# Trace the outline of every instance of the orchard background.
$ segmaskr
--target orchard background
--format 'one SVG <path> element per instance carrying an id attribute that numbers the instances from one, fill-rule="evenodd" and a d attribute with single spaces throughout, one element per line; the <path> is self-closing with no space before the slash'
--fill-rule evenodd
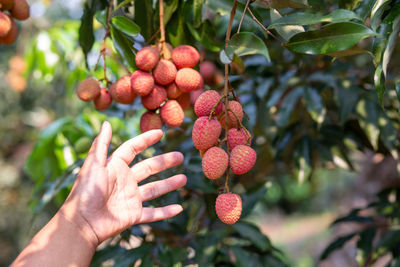
<path id="1" fill-rule="evenodd" d="M 253 136 L 252 147 L 257 151 L 257 160 L 253 169 L 245 175 L 230 175 L 230 190 L 243 198 L 242 216 L 236 224 L 228 227 L 217 219 L 214 208 L 216 196 L 224 181 L 211 181 L 203 176 L 199 152 L 193 147 L 191 132 L 196 117 L 192 109 L 185 110 L 184 123 L 178 128 L 164 127 L 166 134 L 160 143 L 147 150 L 138 160 L 157 154 L 177 150 L 185 154 L 185 164 L 148 180 L 163 179 L 177 172 L 185 173 L 189 180 L 184 189 L 153 201 L 148 205 L 162 205 L 181 202 L 185 212 L 171 220 L 132 227 L 116 237 L 103 243 L 93 259 L 93 266 L 250 266 L 400 266 L 399 196 L 400 106 L 400 60 L 399 56 L 400 0 L 340 0 L 336 1 L 296 0 L 233 1 L 229 0 L 164 0 L 164 20 L 166 41 L 175 47 L 184 44 L 192 45 L 200 51 L 202 61 L 213 61 L 223 76 L 227 63 L 230 83 L 246 114 L 243 123 Z M 110 121 L 113 127 L 112 150 L 124 141 L 140 133 L 138 120 L 145 111 L 139 100 L 130 105 L 113 104 L 106 111 L 98 112 L 92 104 L 80 101 L 75 94 L 77 84 L 87 77 L 104 78 L 105 73 L 112 83 L 135 69 L 135 52 L 147 43 L 154 44 L 159 37 L 159 2 L 146 0 L 124 1 L 90 0 L 31 0 L 30 19 L 18 23 L 19 35 L 17 42 L 11 46 L 0 45 L 0 179 L 0 265 L 8 265 L 39 227 L 43 225 L 65 199 L 91 143 L 104 119 Z M 214 86 L 205 85 L 205 89 L 221 89 L 223 82 Z M 232 32 L 225 37 L 230 25 Z"/>

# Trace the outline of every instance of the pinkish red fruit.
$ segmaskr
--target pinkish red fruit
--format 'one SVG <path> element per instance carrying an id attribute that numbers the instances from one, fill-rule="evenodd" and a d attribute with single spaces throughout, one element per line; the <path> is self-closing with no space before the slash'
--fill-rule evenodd
<path id="1" fill-rule="evenodd" d="M 183 68 L 178 71 L 176 75 L 175 82 L 179 89 L 184 92 L 189 92 L 201 89 L 202 88 L 204 83 L 202 78 L 200 74 L 196 70 L 189 68 Z"/>
<path id="2" fill-rule="evenodd" d="M 105 110 L 111 105 L 112 101 L 111 95 L 109 93 L 106 89 L 102 88 L 99 95 L 94 99 L 94 104 L 97 110 Z"/>
<path id="3" fill-rule="evenodd" d="M 228 131 L 228 133 L 227 142 L 229 150 L 230 151 L 235 147 L 238 145 L 250 145 L 251 141 L 251 136 L 249 132 L 249 131 L 244 128 L 241 128 L 239 131 L 237 128 L 233 128 Z"/>
<path id="4" fill-rule="evenodd" d="M 162 122 L 160 117 L 161 116 L 151 111 L 147 111 L 141 116 L 140 123 L 140 129 L 142 133 L 146 132 L 150 130 L 157 129 L 161 129 L 162 127 Z"/>
<path id="5" fill-rule="evenodd" d="M 161 108 L 161 112 L 160 110 L 162 121 L 163 121 L 169 126 L 173 127 L 177 127 L 181 125 L 184 119 L 184 113 L 182 108 L 179 103 L 175 100 L 168 100 Z"/>
<path id="6" fill-rule="evenodd" d="M 172 83 L 170 84 L 166 87 L 167 93 L 168 98 L 171 99 L 177 99 L 182 93 L 182 91 L 177 87 L 175 83 Z"/>
<path id="7" fill-rule="evenodd" d="M 114 100 L 119 103 L 124 104 L 131 104 L 136 97 L 136 93 L 132 90 L 131 85 L 131 79 L 129 75 L 126 75 L 119 79 L 117 82 L 113 83 L 111 87 L 109 92 Z"/>
<path id="8" fill-rule="evenodd" d="M 88 101 L 94 100 L 100 93 L 101 88 L 99 82 L 95 79 L 91 77 L 84 80 L 79 84 L 76 92 L 78 97 L 82 100 L 87 102 Z"/>
<path id="9" fill-rule="evenodd" d="M 244 145 L 237 145 L 236 147 L 232 149 L 230 156 L 230 167 L 234 173 L 239 175 L 244 174 L 251 170 L 253 167 L 256 161 L 257 156 L 255 151 L 251 147 Z"/>
<path id="10" fill-rule="evenodd" d="M 153 75 L 156 83 L 160 84 L 161 85 L 167 85 L 171 83 L 175 80 L 177 74 L 177 70 L 175 66 L 172 62 L 167 60 L 161 59 L 158 63 L 153 71 Z"/>
<path id="11" fill-rule="evenodd" d="M 210 147 L 205 153 L 202 159 L 202 168 L 203 172 L 207 178 L 212 179 L 217 179 L 221 177 L 225 172 L 228 166 L 229 158 L 228 154 L 221 148 L 217 147 Z"/>
<path id="12" fill-rule="evenodd" d="M 190 92 L 191 96 L 191 104 L 194 105 L 197 100 L 198 97 L 204 92 L 206 91 L 203 89 L 199 89 L 201 90 L 198 90 Z"/>
<path id="13" fill-rule="evenodd" d="M 240 196 L 236 194 L 230 193 L 223 193 L 225 194 L 221 194 L 217 197 L 215 207 L 218 218 L 224 223 L 230 225 L 236 223 L 239 219 L 241 215 L 242 209 L 242 201 Z"/>
<path id="14" fill-rule="evenodd" d="M 142 96 L 146 96 L 147 95 L 153 90 L 154 86 L 154 80 L 153 76 L 149 73 L 141 70 L 136 70 L 131 76 L 131 86 L 133 91 L 137 94 Z"/>
<path id="15" fill-rule="evenodd" d="M 201 117 L 202 116 L 209 116 L 214 106 L 219 102 L 220 103 L 216 106 L 214 113 L 216 116 L 220 114 L 223 108 L 223 105 L 221 101 L 220 102 L 218 101 L 220 100 L 220 96 L 218 92 L 214 90 L 208 90 L 210 91 L 206 91 L 199 96 L 194 106 L 194 110 L 197 116 Z"/>
<path id="16" fill-rule="evenodd" d="M 214 85 L 215 83 L 215 78 L 217 70 L 217 69 L 214 63 L 209 61 L 205 61 L 201 63 L 200 64 L 200 73 L 204 80 L 207 84 Z"/>
<path id="17" fill-rule="evenodd" d="M 192 132 L 192 139 L 195 147 L 199 150 L 205 150 L 215 145 L 218 141 L 218 139 L 221 133 L 221 126 L 219 122 L 215 119 L 209 120 L 207 116 L 204 116 L 197 119 L 194 124 Z"/>
<path id="18" fill-rule="evenodd" d="M 181 106 L 183 110 L 185 110 L 189 108 L 190 108 L 190 103 L 191 105 L 190 98 L 190 93 L 184 93 L 182 94 L 176 99 Z"/>
<path id="19" fill-rule="evenodd" d="M 150 94 L 147 95 L 142 97 L 142 103 L 144 107 L 150 110 L 154 110 L 160 107 L 167 97 L 167 93 L 164 87 L 157 85 L 155 85 L 153 90 L 152 90 Z"/>
<path id="20" fill-rule="evenodd" d="M 228 129 L 232 128 L 236 128 L 239 127 L 239 124 L 235 116 L 232 112 L 233 111 L 236 115 L 241 123 L 243 119 L 243 111 L 242 107 L 240 103 L 236 101 L 229 101 L 228 105 L 229 107 L 232 111 L 228 111 Z M 227 128 L 225 126 L 225 112 L 223 111 L 219 120 L 223 128 Z"/>
<path id="21" fill-rule="evenodd" d="M 157 49 L 152 47 L 144 47 L 136 54 L 135 61 L 138 68 L 144 71 L 149 71 L 155 68 L 159 60 L 159 53 Z"/>
<path id="22" fill-rule="evenodd" d="M 172 58 L 173 62 L 176 66 L 178 69 L 185 68 L 191 68 L 195 67 L 198 63 L 200 58 L 200 54 L 199 53 L 194 47 L 187 45 L 181 45 L 173 49 L 172 54 Z"/>

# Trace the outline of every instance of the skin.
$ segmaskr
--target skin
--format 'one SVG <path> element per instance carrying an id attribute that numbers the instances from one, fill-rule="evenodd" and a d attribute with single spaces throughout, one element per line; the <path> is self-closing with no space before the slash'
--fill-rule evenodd
<path id="1" fill-rule="evenodd" d="M 160 130 L 152 130 L 127 141 L 118 148 L 111 156 L 107 158 L 107 152 L 112 134 L 110 123 L 104 122 L 99 136 L 94 140 L 88 155 L 79 173 L 69 196 L 66 201 L 52 219 L 38 232 L 27 246 L 10 266 L 88 266 L 98 245 L 105 240 L 121 232 L 132 225 L 167 219 L 179 214 L 182 210 L 181 206 L 176 204 L 163 207 L 151 208 L 142 206 L 143 202 L 150 200 L 169 192 L 180 188 L 186 184 L 186 176 L 181 174 L 162 180 L 138 186 L 138 183 L 146 178 L 183 162 L 183 155 L 178 152 L 167 153 L 144 160 L 130 167 L 129 165 L 137 154 L 159 141 L 164 133 Z"/>

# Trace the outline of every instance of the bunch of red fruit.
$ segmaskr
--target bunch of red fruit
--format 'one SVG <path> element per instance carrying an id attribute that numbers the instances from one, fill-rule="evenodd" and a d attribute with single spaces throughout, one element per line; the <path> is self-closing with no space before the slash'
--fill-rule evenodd
<path id="1" fill-rule="evenodd" d="M 10 45 L 14 43 L 18 37 L 18 28 L 16 23 L 14 19 L 19 20 L 25 20 L 29 18 L 30 14 L 30 9 L 29 5 L 26 0 L 0 0 L 0 44 Z"/>
<path id="2" fill-rule="evenodd" d="M 144 47 L 136 55 L 135 60 L 138 70 L 134 71 L 131 75 L 127 75 L 121 78 L 116 82 L 112 84 L 109 90 L 104 89 L 100 89 L 100 84 L 94 78 L 89 78 L 81 82 L 77 90 L 78 97 L 82 100 L 89 101 L 93 100 L 95 107 L 99 110 L 105 110 L 110 106 L 113 100 L 119 103 L 126 104 L 131 104 L 137 96 L 141 96 L 141 101 L 143 105 L 148 111 L 143 114 L 140 121 L 140 130 L 144 132 L 154 129 L 160 129 L 164 123 L 169 126 L 173 127 L 177 127 L 181 125 L 184 119 L 184 114 L 183 110 L 190 107 L 190 92 L 203 88 L 203 79 L 199 72 L 192 68 L 198 64 L 200 58 L 200 54 L 194 47 L 186 45 L 181 45 L 170 51 L 171 56 L 171 60 L 162 58 L 158 49 L 154 47 Z"/>
<path id="3" fill-rule="evenodd" d="M 251 143 L 251 135 L 247 129 L 242 125 L 243 115 L 243 110 L 241 104 L 237 101 L 231 100 L 225 106 L 221 99 L 223 99 L 217 91 L 209 90 L 201 94 L 196 101 L 194 108 L 196 114 L 199 118 L 195 121 L 192 132 L 192 138 L 194 145 L 200 152 L 202 156 L 202 169 L 206 177 L 210 179 L 218 179 L 231 169 L 233 173 L 240 175 L 244 174 L 252 169 L 256 161 L 256 152 L 250 147 Z M 216 209 L 217 215 L 221 221 L 227 224 L 234 224 L 240 217 L 242 209 L 242 201 L 239 195 L 230 193 L 225 193 L 219 195 L 216 201 Z M 226 143 L 228 152 L 221 147 L 223 142 L 219 139 L 223 128 L 228 131 Z"/>

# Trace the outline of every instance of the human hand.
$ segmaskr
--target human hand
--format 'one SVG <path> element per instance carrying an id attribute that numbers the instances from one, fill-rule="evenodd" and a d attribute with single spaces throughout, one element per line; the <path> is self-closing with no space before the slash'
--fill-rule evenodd
<path id="1" fill-rule="evenodd" d="M 104 122 L 100 133 L 94 141 L 86 159 L 79 173 L 69 196 L 60 210 L 63 216 L 77 225 L 92 236 L 91 241 L 96 246 L 108 238 L 119 233 L 131 225 L 161 220 L 173 217 L 182 211 L 182 207 L 178 205 L 172 205 L 156 208 L 142 207 L 142 202 L 150 200 L 169 192 L 180 188 L 186 184 L 186 176 L 182 174 L 177 175 L 167 179 L 138 186 L 138 183 L 146 178 L 183 162 L 183 155 L 179 152 L 167 153 L 144 160 L 131 167 L 129 165 L 136 155 L 160 140 L 163 134 L 162 130 L 152 130 L 131 139 L 123 144 L 107 159 L 107 151 L 112 135 L 111 124 Z"/>

